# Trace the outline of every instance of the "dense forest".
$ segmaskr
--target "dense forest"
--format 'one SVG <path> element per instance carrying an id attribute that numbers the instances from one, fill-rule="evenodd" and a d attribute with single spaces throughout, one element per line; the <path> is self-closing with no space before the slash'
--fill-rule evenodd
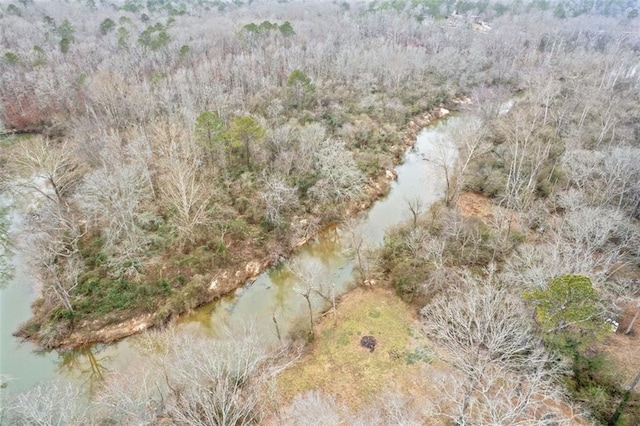
<path id="1" fill-rule="evenodd" d="M 475 425 L 637 424 L 640 419 L 640 329 L 636 322 L 640 312 L 640 37 L 639 3 L 631 0 L 517 1 L 402 0 L 361 2 L 285 1 L 21 1 L 0 3 L 0 190 L 20 208 L 24 223 L 10 234 L 8 209 L 0 205 L 0 281 L 9 273 L 9 251 L 23 252 L 40 291 L 31 319 L 14 332 L 44 348 L 73 347 L 86 342 L 111 341 L 156 326 L 141 338 L 146 358 L 121 371 L 108 371 L 88 401 L 81 386 L 47 382 L 25 393 L 3 395 L 0 424 L 292 424 L 442 424 Z M 310 364 L 330 331 L 330 316 L 311 318 L 308 332 L 281 337 L 277 345 L 264 343 L 254 330 L 211 339 L 172 330 L 171 323 L 180 315 L 232 291 L 285 258 L 327 226 L 346 221 L 386 194 L 402 156 L 421 128 L 450 109 L 465 122 L 448 135 L 455 146 L 455 159 L 443 148 L 433 161 L 447 181 L 442 201 L 428 208 L 408 199 L 409 222 L 387 233 L 382 247 L 355 247 L 361 290 L 408 312 L 412 334 L 427 342 L 428 351 L 377 353 L 399 370 L 416 368 L 411 387 L 391 386 L 368 393 L 359 407 L 321 387 L 286 389 L 292 369 Z M 291 270 L 302 281 L 315 274 L 301 296 L 321 295 L 334 315 L 335 328 L 347 323 L 349 293 L 341 302 L 320 293 L 322 274 Z"/>

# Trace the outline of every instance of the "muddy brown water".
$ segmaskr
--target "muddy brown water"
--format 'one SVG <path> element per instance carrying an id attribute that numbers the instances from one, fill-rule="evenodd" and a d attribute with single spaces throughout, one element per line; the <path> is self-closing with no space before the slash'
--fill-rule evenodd
<path id="1" fill-rule="evenodd" d="M 450 132 L 462 124 L 462 117 L 449 117 L 425 128 L 419 134 L 415 145 L 407 150 L 402 163 L 396 167 L 397 176 L 387 196 L 374 203 L 370 209 L 348 224 L 329 228 L 301 248 L 290 258 L 277 267 L 271 268 L 232 294 L 182 317 L 177 324 L 178 328 L 191 329 L 204 334 L 215 336 L 225 328 L 243 328 L 249 322 L 265 336 L 277 339 L 274 317 L 282 336 L 308 326 L 306 302 L 300 295 L 300 279 L 291 272 L 288 265 L 296 265 L 299 270 L 309 272 L 324 287 L 327 294 L 345 292 L 356 278 L 354 252 L 350 247 L 353 241 L 363 241 L 369 246 L 381 246 L 386 230 L 412 218 L 407 201 L 420 200 L 423 210 L 443 197 L 446 188 L 442 162 L 454 162 L 456 151 Z M 60 351 L 40 352 L 29 342 L 22 343 L 10 334 L 31 315 L 30 305 L 36 296 L 29 270 L 21 254 L 13 256 L 14 278 L 0 292 L 0 380 L 7 384 L 7 391 L 20 392 L 46 380 L 73 381 L 89 385 L 100 377 L 101 372 L 118 368 L 140 355 L 136 349 L 135 336 L 111 345 L 98 345 L 78 351 Z M 311 297 L 316 309 L 322 309 L 326 302 L 319 297 Z M 14 215 L 14 226 L 19 226 L 19 216 Z"/>

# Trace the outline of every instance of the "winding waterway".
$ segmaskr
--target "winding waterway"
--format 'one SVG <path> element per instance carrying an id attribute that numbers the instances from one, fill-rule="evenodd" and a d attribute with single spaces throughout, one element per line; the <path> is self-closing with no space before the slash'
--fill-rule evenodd
<path id="1" fill-rule="evenodd" d="M 244 327 L 248 321 L 266 336 L 277 338 L 276 325 L 283 336 L 306 325 L 306 301 L 299 295 L 299 281 L 287 266 L 294 265 L 301 270 L 311 271 L 320 276 L 325 288 L 334 289 L 336 293 L 344 292 L 354 280 L 354 253 L 349 248 L 354 241 L 363 241 L 367 246 L 374 247 L 382 244 L 385 232 L 392 227 L 410 219 L 409 201 L 419 200 L 423 210 L 443 197 L 446 187 L 442 163 L 454 161 L 456 150 L 451 138 L 452 130 L 461 125 L 462 118 L 451 117 L 425 128 L 418 135 L 416 144 L 405 153 L 403 163 L 396 168 L 397 178 L 392 184 L 389 194 L 348 225 L 327 229 L 311 242 L 302 247 L 282 265 L 269 269 L 252 282 L 223 299 L 202 307 L 180 319 L 177 327 L 192 328 L 202 333 L 214 335 L 225 327 Z M 91 384 L 104 370 L 115 369 L 139 355 L 135 346 L 136 336 L 112 345 L 99 345 L 79 351 L 37 353 L 32 344 L 19 342 L 10 334 L 30 316 L 30 305 L 35 296 L 28 268 L 19 254 L 12 259 L 15 269 L 14 278 L 0 293 L 0 377 L 9 378 L 8 387 L 12 392 L 19 392 L 44 381 L 54 379 Z M 315 298 L 316 307 L 320 308 L 323 302 L 322 298 Z"/>

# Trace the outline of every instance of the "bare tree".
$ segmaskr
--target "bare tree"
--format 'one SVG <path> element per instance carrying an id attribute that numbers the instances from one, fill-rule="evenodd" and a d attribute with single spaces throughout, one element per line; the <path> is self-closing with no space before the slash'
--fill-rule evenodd
<path id="1" fill-rule="evenodd" d="M 602 280 L 606 274 L 598 268 L 602 263 L 595 264 L 593 259 L 578 247 L 568 244 L 562 239 L 555 237 L 547 244 L 536 244 L 526 243 L 519 247 L 517 251 L 507 259 L 503 276 L 504 280 L 522 288 L 545 288 L 550 279 L 560 275 L 573 274 L 582 274 L 590 277 L 596 282 Z"/>
<path id="2" fill-rule="evenodd" d="M 511 95 L 506 88 L 500 86 L 494 87 L 480 86 L 472 88 L 470 95 L 473 107 L 474 113 L 478 115 L 482 121 L 487 122 L 507 112 L 513 105 L 513 101 L 506 100 Z"/>
<path id="3" fill-rule="evenodd" d="M 298 145 L 295 151 L 298 155 L 296 157 L 296 169 L 303 171 L 313 170 L 315 167 L 316 156 L 320 148 L 326 144 L 326 129 L 319 123 L 312 123 L 299 129 L 298 134 Z"/>
<path id="4" fill-rule="evenodd" d="M 37 137 L 24 144 L 23 148 L 19 150 L 12 160 L 12 164 L 17 167 L 19 172 L 25 174 L 28 178 L 14 180 L 15 184 L 37 192 L 52 202 L 66 206 L 67 200 L 73 189 L 73 185 L 77 183 L 82 176 L 83 170 L 74 155 L 74 150 L 70 143 L 66 142 L 59 144 L 42 137 Z"/>
<path id="5" fill-rule="evenodd" d="M 572 206 L 564 216 L 558 230 L 559 234 L 571 243 L 583 248 L 587 254 L 595 257 L 601 253 L 611 257 L 616 257 L 618 261 L 622 261 L 623 254 L 637 242 L 637 229 L 621 212 L 602 207 Z"/>
<path id="6" fill-rule="evenodd" d="M 455 166 L 453 179 L 453 183 L 447 192 L 447 204 L 456 204 L 461 192 L 465 187 L 466 183 L 465 179 L 470 165 L 472 161 L 488 152 L 491 147 L 486 138 L 484 132 L 484 123 L 478 119 L 471 118 L 459 126 L 456 126 L 450 137 L 452 138 L 457 149 Z"/>
<path id="7" fill-rule="evenodd" d="M 620 309 L 615 305 L 619 303 L 635 305 L 635 312 L 629 323 L 624 331 L 624 334 L 630 334 L 637 320 L 640 316 L 640 281 L 623 277 L 621 278 L 608 281 L 604 287 L 605 291 L 612 297 L 615 310 Z"/>
<path id="8" fill-rule="evenodd" d="M 412 398 L 397 392 L 387 391 L 382 392 L 379 397 L 373 400 L 364 408 L 355 412 L 338 402 L 332 395 L 317 391 L 309 391 L 295 396 L 295 397 L 289 406 L 285 408 L 284 415 L 281 420 L 282 424 L 289 425 L 309 424 L 314 425 L 338 425 L 347 424 L 355 426 L 379 426 L 390 425 L 417 426 L 423 424 L 426 412 L 416 407 Z"/>
<path id="9" fill-rule="evenodd" d="M 412 396 L 393 391 L 388 390 L 381 393 L 373 405 L 372 409 L 360 410 L 355 417 L 349 423 L 355 426 L 358 425 L 377 425 L 381 426 L 391 424 L 407 426 L 418 426 L 424 424 L 426 415 L 421 398 L 414 399 Z"/>
<path id="10" fill-rule="evenodd" d="M 550 155 L 552 144 L 542 132 L 542 123 L 544 113 L 528 102 L 519 102 L 503 119 L 499 121 L 498 130 L 505 139 L 503 146 L 503 151 L 500 155 L 506 163 L 508 169 L 504 191 L 504 195 L 508 208 L 522 208 L 529 205 L 534 195 L 538 176 Z"/>
<path id="11" fill-rule="evenodd" d="M 375 272 L 377 260 L 377 254 L 376 250 L 372 248 L 366 237 L 364 225 L 355 218 L 354 218 L 345 222 L 341 228 L 346 230 L 346 244 L 349 255 L 353 255 L 355 259 L 355 263 L 354 268 L 357 272 L 359 276 L 359 283 L 367 285 L 372 283 L 373 276 Z"/>
<path id="12" fill-rule="evenodd" d="M 640 169 L 637 165 L 640 161 L 640 150 L 634 147 L 626 146 L 614 146 L 602 151 L 581 149 L 569 150 L 563 155 L 562 163 L 575 187 L 583 192 L 585 197 L 589 199 L 592 204 L 605 207 L 615 206 L 616 210 L 624 211 L 633 217 L 637 217 L 640 206 L 640 188 L 637 184 L 640 180 Z"/>
<path id="13" fill-rule="evenodd" d="M 165 366 L 171 391 L 171 398 L 167 411 L 170 418 L 179 423 L 188 424 L 231 425 L 252 424 L 259 421 L 262 415 L 261 389 L 264 384 L 269 381 L 284 367 L 279 358 L 284 355 L 283 348 L 267 349 L 256 334 L 249 330 L 244 336 L 228 335 L 214 341 L 208 341 L 190 336 L 179 336 L 170 349 Z"/>
<path id="14" fill-rule="evenodd" d="M 344 142 L 330 139 L 326 139 L 321 145 L 315 155 L 315 163 L 314 167 L 320 176 L 318 181 L 309 191 L 313 198 L 322 203 L 332 203 L 348 201 L 352 201 L 361 196 L 364 182 L 364 177 L 357 167 L 352 155 L 346 148 Z"/>
<path id="15" fill-rule="evenodd" d="M 492 362 L 497 362 L 513 368 L 519 368 L 519 364 L 510 365 L 514 362 L 521 362 L 515 355 L 528 352 L 535 348 L 531 324 L 522 318 L 524 307 L 516 298 L 510 295 L 489 277 L 484 285 L 479 279 L 466 274 L 461 288 L 453 289 L 437 298 L 421 310 L 424 319 L 427 334 L 437 340 L 450 351 L 460 365 L 458 367 L 469 375 L 478 376 L 486 365 Z M 456 326 L 443 326 L 448 323 Z"/>
<path id="16" fill-rule="evenodd" d="M 130 366 L 129 370 L 110 375 L 97 399 L 98 403 L 106 409 L 105 417 L 119 423 L 154 424 L 165 420 L 177 424 L 226 425 L 245 425 L 259 423 L 264 413 L 266 401 L 263 392 L 277 374 L 288 365 L 288 348 L 284 346 L 268 347 L 250 327 L 245 332 L 235 336 L 228 330 L 216 339 L 204 338 L 183 331 L 170 330 L 150 335 L 142 345 L 146 355 L 144 364 Z"/>
<path id="17" fill-rule="evenodd" d="M 73 311 L 71 292 L 77 284 L 77 278 L 84 270 L 84 264 L 79 260 L 78 245 L 80 238 L 84 235 L 71 204 L 71 196 L 84 171 L 75 155 L 73 146 L 67 142 L 58 143 L 42 137 L 36 137 L 27 141 L 14 154 L 11 162 L 14 174 L 13 179 L 9 182 L 7 177 L 6 187 L 22 189 L 17 194 L 23 197 L 28 203 L 28 213 L 24 224 L 18 231 L 20 243 L 16 246 L 26 253 L 28 261 L 31 265 L 42 286 L 42 295 L 48 308 L 61 304 L 69 311 Z M 5 223 L 0 243 L 3 251 L 8 249 Z"/>
<path id="18" fill-rule="evenodd" d="M 318 426 L 338 426 L 344 424 L 344 414 L 345 409 L 339 405 L 333 397 L 319 393 L 318 391 L 311 391 L 297 395 L 285 410 L 282 424 L 291 426 L 303 424 Z"/>
<path id="19" fill-rule="evenodd" d="M 21 232 L 25 237 L 18 247 L 25 252 L 42 286 L 42 294 L 49 307 L 61 303 L 68 311 L 73 311 L 71 292 L 78 282 L 78 277 L 84 270 L 84 265 L 79 257 L 78 248 L 79 241 L 84 232 L 65 207 L 57 203 L 43 202 L 35 214 L 28 216 Z"/>
<path id="20" fill-rule="evenodd" d="M 465 179 L 469 166 L 474 159 L 488 152 L 490 146 L 483 133 L 483 122 L 476 118 L 472 118 L 462 123 L 457 122 L 436 138 L 435 143 L 435 151 L 429 160 L 436 164 L 443 171 L 445 179 L 445 202 L 447 206 L 454 205 L 465 185 Z"/>
<path id="21" fill-rule="evenodd" d="M 154 191 L 149 179 L 147 166 L 138 158 L 129 160 L 125 154 L 117 148 L 103 153 L 103 165 L 86 176 L 77 196 L 81 209 L 89 220 L 89 226 L 100 229 L 104 240 L 105 253 L 109 256 L 108 261 L 115 275 L 128 274 L 136 274 L 141 266 L 141 260 L 150 237 L 144 228 L 157 219 L 157 216 L 144 204 L 154 199 Z"/>
<path id="22" fill-rule="evenodd" d="M 449 206 L 453 200 L 452 194 L 455 186 L 454 180 L 456 177 L 455 172 L 456 162 L 458 154 L 456 147 L 455 142 L 451 140 L 451 135 L 447 133 L 443 133 L 436 136 L 434 154 L 428 159 L 441 169 L 444 175 L 445 181 L 445 192 L 444 197 L 446 205 Z"/>
<path id="23" fill-rule="evenodd" d="M 463 284 L 440 295 L 421 310 L 426 333 L 445 349 L 452 364 L 459 371 L 458 381 L 444 403 L 444 414 L 461 424 L 536 424 L 541 419 L 539 410 L 552 411 L 545 407 L 544 400 L 554 394 L 551 382 L 555 373 L 547 367 L 549 360 L 539 340 L 534 337 L 531 323 L 520 300 L 512 295 L 495 280 L 493 271 L 489 269 L 487 278 L 476 278 L 467 273 L 463 273 Z M 504 385 L 514 383 L 513 388 Z"/>
<path id="24" fill-rule="evenodd" d="M 408 209 L 411 215 L 413 227 L 416 227 L 419 216 L 423 213 L 425 208 L 425 204 L 423 200 L 418 197 L 409 200 L 405 200 Z"/>
<path id="25" fill-rule="evenodd" d="M 283 221 L 282 214 L 296 205 L 297 197 L 295 188 L 289 185 L 284 178 L 274 174 L 267 176 L 263 176 L 264 188 L 260 195 L 261 199 L 265 202 L 266 206 L 265 216 L 268 221 L 276 226 L 282 224 Z"/>
<path id="26" fill-rule="evenodd" d="M 160 179 L 162 197 L 172 215 L 171 222 L 175 228 L 178 240 L 182 242 L 187 241 L 191 242 L 195 240 L 198 228 L 211 224 L 211 219 L 207 210 L 209 202 L 213 195 L 213 188 L 207 184 L 199 177 L 203 175 L 200 169 L 200 163 L 194 152 L 190 152 L 188 148 L 181 147 L 178 142 L 171 142 L 168 146 L 164 146 L 162 150 L 162 161 L 165 169 Z"/>
<path id="27" fill-rule="evenodd" d="M 4 206 L 0 205 L 0 289 L 4 288 L 5 284 L 10 280 L 12 267 L 10 263 L 12 244 L 9 235 L 9 224 L 10 226 L 8 211 Z M 1 181 L 0 184 L 0 195 L 2 193 Z"/>
<path id="28" fill-rule="evenodd" d="M 55 425 L 86 425 L 94 423 L 89 414 L 89 406 L 83 402 L 83 395 L 81 389 L 75 385 L 52 382 L 51 383 L 39 385 L 25 392 L 16 395 L 8 406 L 8 413 L 12 423 L 17 424 L 25 424 L 46 426 Z"/>
<path id="29" fill-rule="evenodd" d="M 604 154 L 604 160 L 602 164 L 600 173 L 603 179 L 603 186 L 600 194 L 595 195 L 601 197 L 603 205 L 615 205 L 617 209 L 624 209 L 633 217 L 638 217 L 640 210 L 640 149 L 628 146 L 621 146 L 608 149 Z"/>
<path id="30" fill-rule="evenodd" d="M 285 176 L 289 176 L 293 172 L 294 168 L 298 167 L 300 159 L 297 154 L 298 136 L 298 129 L 288 124 L 286 124 L 275 128 L 268 132 L 266 139 L 268 148 L 273 158 L 273 163 L 276 169 Z"/>
<path id="31" fill-rule="evenodd" d="M 141 366 L 131 366 L 125 371 L 114 371 L 110 373 L 102 384 L 102 388 L 95 397 L 96 413 L 101 419 L 119 424 L 131 424 L 150 425 L 155 423 L 163 414 L 166 407 L 167 391 L 165 379 L 156 370 L 158 364 L 152 363 L 151 365 Z"/>
<path id="32" fill-rule="evenodd" d="M 542 369 L 513 373 L 492 365 L 485 371 L 476 391 L 469 394 L 465 376 L 452 375 L 444 378 L 436 385 L 441 392 L 441 397 L 437 403 L 438 407 L 433 414 L 449 418 L 459 424 L 470 425 L 516 425 L 521 426 L 550 425 L 574 425 L 584 412 L 575 407 L 559 392 L 550 384 L 548 373 Z"/>
<path id="33" fill-rule="evenodd" d="M 598 283 L 603 283 L 616 271 L 636 258 L 635 248 L 640 235 L 637 226 L 620 212 L 603 207 L 591 207 L 585 204 L 581 194 L 567 193 L 561 196 L 560 205 L 567 210 L 557 225 L 546 232 L 547 236 L 542 242 L 534 243 L 528 242 L 519 247 L 515 253 L 508 258 L 504 269 L 506 280 L 514 284 L 544 288 L 553 277 L 569 274 L 580 274 L 588 276 Z"/>
<path id="34" fill-rule="evenodd" d="M 296 262 L 290 262 L 289 269 L 296 279 L 295 291 L 306 301 L 309 318 L 310 336 L 314 336 L 314 312 L 315 308 L 311 299 L 316 295 L 331 306 L 335 316 L 336 299 L 335 284 L 329 282 L 330 278 L 325 266 L 318 260 L 313 259 L 308 261 L 307 259 Z"/>

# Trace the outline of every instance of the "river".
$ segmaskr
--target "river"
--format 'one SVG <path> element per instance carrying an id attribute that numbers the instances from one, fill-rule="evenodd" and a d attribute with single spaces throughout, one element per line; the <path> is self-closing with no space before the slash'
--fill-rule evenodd
<path id="1" fill-rule="evenodd" d="M 306 301 L 300 294 L 300 280 L 290 270 L 308 271 L 316 279 L 320 278 L 326 290 L 342 294 L 354 281 L 354 251 L 349 249 L 355 240 L 373 248 L 382 244 L 385 232 L 392 227 L 410 219 L 409 201 L 419 200 L 423 210 L 443 197 L 446 187 L 443 170 L 443 161 L 454 162 L 456 150 L 450 136 L 451 131 L 463 122 L 460 117 L 449 117 L 423 129 L 419 134 L 415 145 L 406 151 L 402 164 L 396 167 L 397 176 L 387 196 L 375 202 L 371 208 L 349 224 L 327 229 L 316 238 L 301 248 L 289 259 L 279 266 L 268 270 L 233 294 L 198 309 L 193 313 L 182 317 L 176 326 L 196 330 L 201 333 L 214 335 L 224 328 L 244 327 L 248 321 L 266 336 L 277 338 L 276 323 L 282 336 L 306 326 Z M 105 370 L 116 369 L 138 355 L 135 336 L 111 345 L 98 345 L 79 351 L 63 351 L 37 352 L 32 344 L 19 342 L 10 334 L 30 316 L 30 304 L 34 299 L 33 284 L 23 258 L 18 254 L 13 259 L 15 270 L 14 277 L 0 293 L 0 377 L 9 378 L 7 389 L 13 392 L 19 392 L 47 380 L 75 381 L 91 385 Z M 313 300 L 318 310 L 325 301 L 316 296 Z"/>

